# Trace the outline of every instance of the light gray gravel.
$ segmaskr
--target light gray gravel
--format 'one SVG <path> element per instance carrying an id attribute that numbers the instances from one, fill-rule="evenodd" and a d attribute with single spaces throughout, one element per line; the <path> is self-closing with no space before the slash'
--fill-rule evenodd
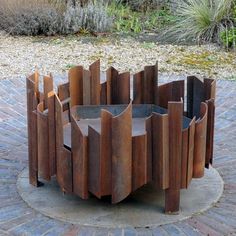
<path id="1" fill-rule="evenodd" d="M 65 73 L 71 66 L 80 64 L 86 67 L 100 57 L 103 71 L 111 65 L 122 71 L 126 71 L 137 72 L 142 69 L 144 65 L 154 64 L 158 59 L 160 72 L 165 74 L 194 74 L 221 79 L 226 78 L 236 79 L 236 56 L 235 52 L 227 52 L 214 45 L 192 46 L 160 45 L 156 43 L 152 43 L 138 42 L 131 38 L 120 39 L 110 38 L 96 38 L 76 36 L 62 37 L 11 37 L 0 33 L 0 79 L 24 76 L 32 73 L 37 67 L 42 75 L 50 72 L 57 75 Z"/>

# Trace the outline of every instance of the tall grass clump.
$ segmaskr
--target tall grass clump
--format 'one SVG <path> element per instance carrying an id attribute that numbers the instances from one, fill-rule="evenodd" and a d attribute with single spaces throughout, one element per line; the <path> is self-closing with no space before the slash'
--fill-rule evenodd
<path id="1" fill-rule="evenodd" d="M 197 41 L 198 43 L 203 42 L 215 42 L 220 43 L 221 41 L 220 37 L 221 33 L 234 27 L 234 21 L 231 16 L 232 14 L 232 8 L 234 4 L 235 0 L 180 0 L 176 9 L 176 20 L 173 26 L 168 29 L 162 36 L 166 39 L 170 39 L 176 41 Z"/>
<path id="2" fill-rule="evenodd" d="M 108 16 L 105 5 L 99 1 L 71 0 L 0 0 L 0 30 L 3 30 L 12 35 L 45 35 L 68 34 L 73 34 L 83 30 L 97 32 L 109 31 L 112 25 L 112 18 Z"/>

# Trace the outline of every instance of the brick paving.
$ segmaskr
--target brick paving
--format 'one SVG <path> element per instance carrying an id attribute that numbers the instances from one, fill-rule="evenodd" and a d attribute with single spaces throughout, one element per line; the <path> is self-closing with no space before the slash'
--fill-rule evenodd
<path id="1" fill-rule="evenodd" d="M 26 114 L 26 103 L 25 78 L 16 79 L 0 80 L 0 235 L 39 235 L 49 236 L 68 235 L 72 236 L 76 235 L 119 236 L 123 235 L 127 236 L 138 235 L 183 235 L 187 236 L 206 235 L 214 236 L 221 235 L 236 235 L 236 82 L 221 80 L 217 82 L 217 100 L 215 141 L 214 160 L 214 166 L 220 173 L 225 183 L 223 195 L 216 205 L 203 213 L 194 216 L 186 220 L 174 223 L 151 228 L 131 228 L 133 227 L 112 229 L 87 227 L 79 225 L 74 225 L 50 218 L 43 215 L 30 208 L 20 197 L 17 191 L 16 184 L 17 176 L 27 165 L 27 137 Z M 61 83 L 62 79 L 58 78 L 55 83 Z M 163 77 L 162 82 L 167 80 Z"/>

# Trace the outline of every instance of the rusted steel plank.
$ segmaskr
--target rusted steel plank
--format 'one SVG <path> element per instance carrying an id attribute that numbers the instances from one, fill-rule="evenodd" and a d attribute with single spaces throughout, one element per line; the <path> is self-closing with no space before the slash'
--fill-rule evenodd
<path id="1" fill-rule="evenodd" d="M 193 113 L 193 102 L 194 104 L 193 97 L 193 93 L 194 93 L 193 89 L 195 76 L 188 76 L 187 79 L 187 115 L 190 119 L 191 118 L 194 116 Z"/>
<path id="2" fill-rule="evenodd" d="M 209 164 L 212 164 L 213 162 L 213 151 L 214 137 L 214 133 L 215 113 L 215 104 L 216 86 L 216 81 L 211 79 L 204 79 L 205 97 L 206 102 L 208 106 L 208 111 L 207 128 L 206 155 L 206 160 L 205 167 L 208 168 L 209 168 Z"/>
<path id="3" fill-rule="evenodd" d="M 201 102 L 204 102 L 210 99 L 213 99 L 213 102 L 208 103 L 209 107 L 208 112 L 209 112 L 207 124 L 207 132 L 206 157 L 206 161 L 205 165 L 208 169 L 210 163 L 212 162 L 213 154 L 213 142 L 214 136 L 213 138 L 214 132 L 214 119 L 215 113 L 214 102 L 216 90 L 216 81 L 211 79 L 204 79 L 204 83 L 195 77 L 189 77 L 188 80 L 188 116 L 190 117 L 197 116 L 197 119 L 200 115 L 200 106 Z"/>
<path id="4" fill-rule="evenodd" d="M 107 70 L 106 74 L 107 78 L 107 104 L 115 104 L 115 99 L 117 96 L 118 91 L 117 90 L 117 85 L 116 85 L 119 72 L 118 74 L 118 72 L 115 68 L 111 67 Z"/>
<path id="5" fill-rule="evenodd" d="M 146 135 L 133 136 L 132 139 L 132 191 L 134 191 L 141 187 L 147 183 L 147 135 L 145 134 Z"/>
<path id="6" fill-rule="evenodd" d="M 153 136 L 152 134 L 153 152 L 153 162 L 152 160 L 153 168 L 153 181 L 156 188 L 165 189 L 169 188 L 169 140 L 168 119 L 168 115 L 163 115 L 155 113 L 153 113 L 152 118 L 152 130 Z"/>
<path id="7" fill-rule="evenodd" d="M 39 185 L 38 178 L 38 169 L 37 162 L 38 164 L 37 155 L 37 115 L 33 112 L 37 110 L 38 100 L 37 94 L 38 92 L 38 75 L 34 74 L 33 75 L 26 79 L 27 102 L 27 112 L 28 134 L 28 147 L 29 169 L 29 180 L 31 185 L 37 186 Z"/>
<path id="8" fill-rule="evenodd" d="M 209 99 L 211 100 L 207 100 L 206 102 L 208 106 L 208 110 L 207 125 L 207 129 L 206 146 L 206 158 L 205 167 L 209 168 L 209 164 L 213 164 L 213 157 L 214 133 L 215 114 L 215 104 L 214 99 Z"/>
<path id="9" fill-rule="evenodd" d="M 71 107 L 77 105 L 83 105 L 83 67 L 81 66 L 77 66 L 72 68 L 69 70 L 68 78 L 69 76 L 69 89 L 71 101 L 70 102 Z"/>
<path id="10" fill-rule="evenodd" d="M 180 205 L 180 189 L 175 189 L 169 188 L 165 190 L 165 213 L 168 214 L 177 214 L 179 213 Z"/>
<path id="11" fill-rule="evenodd" d="M 179 80 L 181 81 L 175 81 L 161 85 L 158 88 L 158 105 L 164 108 L 167 108 L 168 106 L 168 102 L 171 101 L 180 101 L 182 98 L 184 101 L 184 80 Z"/>
<path id="12" fill-rule="evenodd" d="M 45 172 L 47 176 L 48 177 L 44 178 L 50 180 L 51 176 L 55 174 L 55 124 L 52 124 L 55 122 L 54 113 L 54 98 L 49 98 L 49 93 L 54 93 L 53 90 L 53 79 L 51 75 L 49 76 L 44 76 L 43 81 L 44 98 L 43 103 L 43 109 L 48 109 L 47 122 L 47 128 L 48 142 L 47 146 L 48 150 L 48 167 L 47 165 L 48 170 L 44 170 L 47 172 Z M 49 118 L 49 114 L 50 116 L 50 121 Z M 50 105 L 50 110 L 49 108 Z"/>
<path id="13" fill-rule="evenodd" d="M 88 199 L 88 146 L 88 137 L 84 136 L 81 131 L 81 130 L 77 124 L 76 120 L 72 115 L 71 120 L 71 150 L 72 154 L 73 172 L 73 193 L 79 196 L 83 199 Z"/>
<path id="14" fill-rule="evenodd" d="M 112 89 L 111 85 L 112 81 L 112 73 L 113 67 L 109 67 L 111 68 L 107 69 L 106 74 L 106 97 L 107 103 L 108 105 L 112 104 Z"/>
<path id="15" fill-rule="evenodd" d="M 107 104 L 107 82 L 105 82 L 101 84 L 101 88 L 100 101 L 101 105 L 103 105 Z"/>
<path id="16" fill-rule="evenodd" d="M 201 102 L 203 102 L 205 101 L 204 97 L 205 93 L 204 90 L 204 86 L 203 82 L 196 77 L 194 76 L 188 76 L 187 79 L 187 106 L 188 116 L 189 118 L 193 118 L 195 115 L 197 119 L 200 117 L 200 112 Z"/>
<path id="17" fill-rule="evenodd" d="M 184 103 L 184 80 L 180 80 L 178 81 L 173 81 L 172 84 L 173 84 L 172 87 L 172 92 L 171 96 L 170 101 L 180 101 L 182 99 Z"/>
<path id="18" fill-rule="evenodd" d="M 153 151 L 152 134 L 152 116 L 148 116 L 150 117 L 146 118 L 145 125 L 145 127 L 147 135 L 147 182 L 151 182 L 152 180 L 152 170 L 153 166 L 152 161 Z"/>
<path id="19" fill-rule="evenodd" d="M 88 154 L 89 152 L 88 165 L 89 174 L 88 181 L 88 186 L 89 192 L 90 192 L 94 195 L 100 199 L 102 195 L 101 190 L 102 181 L 101 180 L 101 167 L 102 163 L 101 148 L 100 141 L 101 143 L 101 136 L 100 132 L 96 132 L 98 131 L 93 128 L 94 127 L 88 126 L 88 145 L 89 149 Z"/>
<path id="20" fill-rule="evenodd" d="M 58 96 L 60 100 L 61 101 L 62 101 L 70 97 L 69 88 L 69 82 L 62 84 L 58 86 Z"/>
<path id="21" fill-rule="evenodd" d="M 155 102 L 156 91 L 157 81 L 157 74 L 158 72 L 157 65 L 153 65 L 155 66 L 145 66 L 144 70 L 143 87 L 143 103 L 150 104 L 154 104 Z"/>
<path id="22" fill-rule="evenodd" d="M 35 94 L 36 97 L 39 98 L 39 75 L 38 71 L 34 71 L 36 72 L 27 78 L 26 79 L 27 82 L 31 84 L 30 89 L 32 89 L 32 90 Z"/>
<path id="23" fill-rule="evenodd" d="M 71 152 L 65 148 L 64 149 L 63 130 L 62 112 L 63 110 L 62 105 L 57 95 L 55 95 L 55 107 L 56 127 L 56 158 L 57 176 L 57 180 L 63 192 L 72 193 L 73 189 L 72 182 L 73 175 L 72 177 L 72 165 Z"/>
<path id="24" fill-rule="evenodd" d="M 205 159 L 206 153 L 206 144 L 207 124 L 207 104 L 205 103 L 201 103 L 200 116 L 200 117 L 196 122 L 195 129 L 194 148 L 194 152 L 193 171 L 193 177 L 196 178 L 201 178 L 204 174 Z"/>
<path id="25" fill-rule="evenodd" d="M 37 98 L 39 96 L 38 92 L 39 94 L 39 73 L 36 69 L 36 71 L 30 78 L 34 83 L 34 90 L 36 94 Z"/>
<path id="26" fill-rule="evenodd" d="M 139 72 L 135 74 L 134 73 L 133 80 L 133 103 L 136 104 L 142 104 L 143 102 L 143 83 L 144 75 L 144 71 L 141 71 Z"/>
<path id="27" fill-rule="evenodd" d="M 40 184 L 38 180 L 38 142 L 37 125 L 37 112 L 36 110 L 32 112 L 31 117 L 32 115 L 31 122 L 32 133 L 30 137 L 33 139 L 31 139 L 32 151 L 32 159 L 33 160 L 29 161 L 29 165 L 30 183 L 35 186 L 38 187 Z"/>
<path id="28" fill-rule="evenodd" d="M 131 73 L 127 72 L 120 74 L 118 72 L 115 68 L 112 67 L 107 70 L 107 104 L 128 104 L 130 101 L 130 74 Z"/>
<path id="29" fill-rule="evenodd" d="M 90 71 L 86 70 L 84 70 L 83 73 L 83 105 L 91 105 L 91 99 L 90 95 L 91 91 L 91 78 L 90 80 L 91 75 Z"/>
<path id="30" fill-rule="evenodd" d="M 118 104 L 119 102 L 117 100 L 118 94 L 119 96 L 118 86 L 118 82 L 119 72 L 114 68 L 112 68 L 111 73 L 111 96 L 112 100 L 111 98 L 112 103 L 110 104 Z"/>
<path id="31" fill-rule="evenodd" d="M 195 128 L 195 116 L 190 123 L 189 126 L 189 131 L 188 148 L 188 155 L 187 172 L 187 187 L 188 187 L 192 179 L 193 175 L 193 164 L 194 148 L 194 144 Z"/>
<path id="32" fill-rule="evenodd" d="M 50 175 L 52 176 L 56 174 L 56 136 L 55 117 L 55 94 L 52 90 L 52 92 L 48 93 L 48 128 L 49 146 L 49 155 L 50 163 L 49 161 L 50 167 Z"/>
<path id="33" fill-rule="evenodd" d="M 181 167 L 181 188 L 187 188 L 187 172 L 188 158 L 189 138 L 189 128 L 185 128 L 187 129 L 183 129 L 182 134 L 182 150 Z"/>
<path id="34" fill-rule="evenodd" d="M 131 139 L 132 133 L 132 104 L 130 103 L 127 108 L 124 112 L 117 116 L 112 118 L 112 203 L 117 203 L 121 201 L 127 197 L 131 193 L 132 187 L 132 137 Z"/>
<path id="35" fill-rule="evenodd" d="M 168 213 L 178 212 L 179 210 L 180 197 L 181 177 L 181 171 L 182 137 L 182 125 L 183 105 L 183 101 L 179 102 L 169 102 L 168 107 L 168 113 L 169 135 L 169 188 L 165 190 L 165 212 Z"/>
<path id="36" fill-rule="evenodd" d="M 205 93 L 204 96 L 205 100 L 215 99 L 216 93 L 216 80 L 210 79 L 205 78 L 204 81 L 204 89 Z"/>
<path id="37" fill-rule="evenodd" d="M 69 90 L 69 82 L 62 84 L 58 86 L 58 96 L 60 100 L 61 101 L 62 101 L 70 97 Z M 66 110 L 70 109 L 69 108 L 69 104 L 63 104 L 63 111 Z"/>
<path id="38" fill-rule="evenodd" d="M 112 114 L 106 110 L 102 110 L 101 113 L 101 155 L 102 159 L 101 172 L 101 178 L 102 182 L 101 191 L 103 196 L 110 195 L 112 192 L 112 180 L 111 182 L 112 176 Z"/>
<path id="39" fill-rule="evenodd" d="M 128 72 L 123 73 L 119 74 L 117 81 L 117 95 L 115 101 L 118 104 L 129 104 L 130 100 L 130 73 Z"/>
<path id="40" fill-rule="evenodd" d="M 33 98 L 33 107 L 32 118 L 31 129 L 32 127 L 31 133 L 32 131 L 32 151 L 33 159 L 32 157 L 33 163 L 32 161 L 33 169 L 37 171 L 37 179 L 38 177 L 38 142 L 37 125 L 37 107 L 39 103 L 39 99 L 40 93 L 38 90 L 39 79 L 39 75 L 36 71 L 35 76 L 35 86 L 34 90 L 35 92 Z M 41 182 L 37 181 L 38 182 L 37 186 L 39 186 Z"/>
<path id="41" fill-rule="evenodd" d="M 59 176 L 60 180 L 60 182 L 58 179 L 58 182 L 61 188 L 64 193 L 69 193 L 69 194 L 73 193 L 73 187 L 72 180 L 73 182 L 72 167 L 71 151 L 65 148 L 63 148 L 60 150 L 60 154 L 58 159 L 57 160 L 57 179 Z"/>
<path id="42" fill-rule="evenodd" d="M 49 155 L 49 146 L 48 127 L 48 115 L 43 113 L 44 109 L 44 103 L 42 102 L 38 104 L 37 111 L 37 129 L 38 139 L 37 137 L 38 145 L 38 170 L 39 176 L 48 181 L 51 179 L 50 171 L 50 167 L 49 160 L 50 162 Z"/>
<path id="43" fill-rule="evenodd" d="M 159 96 L 158 92 L 159 94 L 158 87 L 158 60 L 155 65 L 155 81 L 156 79 L 154 90 L 154 98 L 153 103 L 157 105 L 158 105 L 159 101 Z"/>
<path id="44" fill-rule="evenodd" d="M 48 107 L 48 93 L 52 91 L 53 91 L 53 80 L 51 76 L 44 76 L 43 80 L 44 100 L 44 109 L 47 109 Z"/>
<path id="45" fill-rule="evenodd" d="M 27 105 L 27 118 L 28 136 L 28 150 L 29 168 L 29 179 L 30 183 L 36 186 L 37 186 L 37 174 L 36 170 L 33 169 L 33 159 L 32 150 L 33 146 L 32 145 L 32 119 L 33 113 L 32 115 L 33 109 L 33 99 L 35 95 L 34 88 L 34 83 L 30 78 L 26 78 L 26 87 Z"/>
<path id="46" fill-rule="evenodd" d="M 90 91 L 91 105 L 99 105 L 100 103 L 100 89 L 101 91 L 100 82 L 100 60 L 98 60 L 92 64 L 89 68 L 91 74 L 90 81 Z"/>
<path id="47" fill-rule="evenodd" d="M 167 109 L 168 107 L 168 102 L 172 99 L 168 99 L 171 98 L 172 92 L 172 88 L 173 84 L 170 82 L 171 83 L 167 83 L 159 86 L 158 89 L 158 94 L 159 100 L 158 98 L 159 102 L 158 105 L 162 107 Z"/>

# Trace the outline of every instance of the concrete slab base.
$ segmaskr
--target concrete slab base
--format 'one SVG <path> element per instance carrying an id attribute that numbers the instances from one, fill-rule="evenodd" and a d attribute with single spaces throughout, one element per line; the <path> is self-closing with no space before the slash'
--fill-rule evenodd
<path id="1" fill-rule="evenodd" d="M 181 190 L 181 207 L 179 215 L 168 215 L 164 214 L 164 191 L 156 191 L 148 186 L 143 187 L 129 197 L 124 201 L 116 205 L 112 205 L 109 198 L 105 198 L 101 200 L 92 197 L 88 200 L 83 200 L 75 196 L 63 195 L 58 185 L 55 180 L 49 183 L 44 181 L 44 186 L 37 188 L 30 185 L 28 178 L 28 170 L 26 169 L 20 174 L 17 183 L 18 191 L 21 196 L 28 205 L 43 214 L 50 217 L 75 224 L 112 228 L 117 227 L 151 227 L 180 221 L 200 212 L 205 211 L 218 201 L 223 192 L 224 183 L 218 172 L 214 169 L 205 170 L 205 176 L 200 179 L 193 179 L 191 184 L 187 190 Z"/>

